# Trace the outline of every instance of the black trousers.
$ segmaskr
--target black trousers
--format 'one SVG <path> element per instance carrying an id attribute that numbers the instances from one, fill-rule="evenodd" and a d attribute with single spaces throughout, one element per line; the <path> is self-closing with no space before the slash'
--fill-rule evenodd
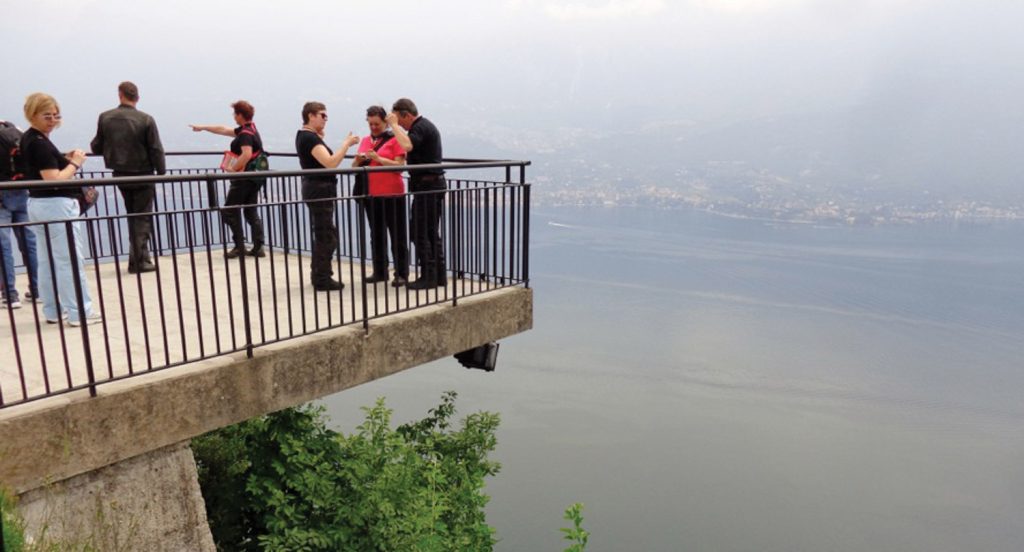
<path id="1" fill-rule="evenodd" d="M 334 222 L 335 202 L 337 195 L 337 185 L 333 177 L 330 181 L 314 180 L 303 177 L 302 182 L 302 197 L 309 211 L 312 239 L 311 274 L 311 281 L 314 285 L 324 283 L 332 279 L 333 273 L 331 262 L 338 245 L 338 233 Z"/>
<path id="2" fill-rule="evenodd" d="M 259 249 L 264 243 L 264 234 L 263 225 L 257 207 L 259 191 L 262 183 L 248 180 L 235 180 L 230 183 L 224 207 L 221 211 L 223 223 L 230 228 L 233 242 L 236 247 L 244 247 L 245 239 L 241 218 L 242 213 L 251 230 L 254 249 Z M 230 207 L 239 205 L 248 205 L 242 209 Z"/>
<path id="3" fill-rule="evenodd" d="M 409 253 L 407 239 L 407 210 L 404 196 L 370 196 L 363 203 L 370 230 L 370 239 L 374 274 L 386 274 L 388 266 L 388 239 L 390 235 L 391 254 L 394 262 L 396 276 L 409 277 Z"/>
<path id="4" fill-rule="evenodd" d="M 440 232 L 440 223 L 443 212 L 446 184 L 444 177 L 440 175 L 424 175 L 422 176 L 410 176 L 410 191 L 414 191 L 410 225 L 410 236 L 416 248 L 417 262 L 421 271 L 421 277 L 440 282 L 446 278 L 444 245 Z"/>
<path id="5" fill-rule="evenodd" d="M 146 216 L 128 216 L 127 221 L 129 240 L 129 248 L 128 268 L 133 270 L 141 264 L 151 262 L 151 257 L 148 246 L 152 231 L 153 220 L 150 215 L 153 211 L 153 206 L 155 194 L 155 186 L 151 184 L 139 184 L 135 185 L 118 185 L 128 215 L 148 215 Z M 152 176 L 153 172 L 135 172 L 113 171 L 113 177 Z"/>

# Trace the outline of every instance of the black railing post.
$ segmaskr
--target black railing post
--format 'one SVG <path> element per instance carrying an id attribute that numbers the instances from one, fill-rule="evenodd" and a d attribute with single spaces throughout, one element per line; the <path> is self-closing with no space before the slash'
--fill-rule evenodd
<path id="1" fill-rule="evenodd" d="M 215 209 L 219 207 L 219 196 L 216 187 L 216 180 L 211 177 L 206 179 L 207 193 L 207 198 L 208 208 Z"/>
<path id="2" fill-rule="evenodd" d="M 523 204 L 522 211 L 524 220 L 522 225 L 523 239 L 522 247 L 523 261 L 522 272 L 523 270 L 523 280 L 526 287 L 529 288 L 529 258 L 530 248 L 529 244 L 530 230 L 531 190 L 531 186 L 526 183 L 525 174 L 525 166 L 520 164 L 520 185 L 523 186 Z"/>
<path id="3" fill-rule="evenodd" d="M 241 299 L 243 314 L 243 320 L 245 339 L 245 345 L 247 358 L 253 358 L 253 348 L 249 302 L 245 255 L 244 253 L 238 256 L 239 261 L 241 284 Z"/>
<path id="4" fill-rule="evenodd" d="M 85 310 L 83 289 L 81 283 L 81 276 L 78 258 L 77 246 L 73 227 L 74 221 L 68 219 L 65 223 L 66 238 L 68 246 L 80 325 L 82 334 L 84 359 L 86 364 L 90 396 L 96 397 L 96 382 L 92 358 L 87 317 Z M 58 321 L 61 313 L 58 309 Z M 50 246 L 52 250 L 52 241 Z M 56 294 L 56 286 L 54 286 Z"/>
<path id="5" fill-rule="evenodd" d="M 448 226 L 450 234 L 449 242 L 451 251 L 448 256 L 451 261 L 452 273 L 452 306 L 458 306 L 458 282 L 464 277 L 461 260 L 462 252 L 460 240 L 462 217 L 461 191 L 463 183 L 458 179 L 455 191 L 448 188 L 444 193 L 449 196 L 447 203 L 450 207 L 450 220 Z"/>
<path id="6" fill-rule="evenodd" d="M 368 297 L 366 277 L 366 256 L 367 247 L 366 240 L 367 238 L 365 229 L 367 217 L 361 216 L 356 225 L 358 234 L 360 263 L 361 271 L 361 283 L 363 328 L 365 333 L 369 333 L 369 318 Z M 356 199 L 363 207 L 357 210 L 357 215 L 361 212 L 365 213 L 365 209 L 370 207 L 367 203 L 369 198 L 368 193 L 368 183 L 366 191 L 367 196 L 362 199 Z"/>
<path id="7" fill-rule="evenodd" d="M 282 249 L 284 254 L 288 255 L 290 247 L 288 213 L 287 209 L 289 205 L 285 202 L 280 203 L 280 222 L 279 226 L 280 228 L 281 242 L 280 246 Z"/>

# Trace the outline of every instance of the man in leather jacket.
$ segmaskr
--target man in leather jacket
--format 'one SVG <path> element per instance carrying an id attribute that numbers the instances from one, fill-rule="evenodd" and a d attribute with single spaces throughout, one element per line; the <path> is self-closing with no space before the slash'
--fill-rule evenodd
<path id="1" fill-rule="evenodd" d="M 116 108 L 103 112 L 99 117 L 96 136 L 91 143 L 93 153 L 102 154 L 107 168 L 112 169 L 114 177 L 142 176 L 156 174 L 163 175 L 166 171 L 164 151 L 156 124 L 152 117 L 136 108 L 139 97 L 138 87 L 133 83 L 126 81 L 117 86 L 120 105 Z M 152 213 L 155 188 L 154 184 L 127 184 L 118 186 L 128 214 L 129 244 L 128 272 L 133 273 L 150 272 L 156 270 L 147 249 L 152 229 L 152 219 L 148 214 Z"/>

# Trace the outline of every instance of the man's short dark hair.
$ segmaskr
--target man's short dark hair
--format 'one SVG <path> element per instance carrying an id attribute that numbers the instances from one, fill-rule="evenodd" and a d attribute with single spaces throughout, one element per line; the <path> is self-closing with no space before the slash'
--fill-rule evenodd
<path id="1" fill-rule="evenodd" d="M 241 115 L 245 121 L 252 121 L 255 111 L 254 107 L 248 102 L 244 100 L 240 100 L 230 105 L 235 113 Z"/>
<path id="2" fill-rule="evenodd" d="M 139 98 L 139 94 L 138 87 L 133 83 L 129 81 L 123 81 L 118 86 L 118 92 L 127 100 L 133 102 L 137 102 Z"/>
<path id="3" fill-rule="evenodd" d="M 383 120 L 386 118 L 387 114 L 383 106 L 378 105 L 374 105 L 367 108 L 366 113 L 367 118 L 376 116 Z"/>
<path id="4" fill-rule="evenodd" d="M 322 102 L 311 101 L 304 104 L 302 111 L 302 119 L 304 124 L 308 124 L 311 116 L 326 110 L 326 107 Z"/>
<path id="5" fill-rule="evenodd" d="M 411 99 L 406 98 L 402 98 L 393 103 L 392 111 L 409 114 L 413 116 L 418 116 L 418 111 L 416 105 Z"/>

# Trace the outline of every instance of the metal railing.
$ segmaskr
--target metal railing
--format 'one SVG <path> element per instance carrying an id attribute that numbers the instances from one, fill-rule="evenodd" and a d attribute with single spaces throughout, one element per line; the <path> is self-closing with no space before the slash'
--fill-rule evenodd
<path id="1" fill-rule="evenodd" d="M 506 287 L 529 285 L 530 185 L 526 180 L 527 161 L 460 161 L 435 165 L 446 170 L 447 190 L 400 196 L 407 214 L 419 194 L 444 194 L 440 230 L 446 254 L 447 285 L 420 290 L 364 282 L 373 264 L 364 213 L 367 197 L 351 195 L 357 173 L 395 172 L 393 167 L 225 173 L 212 169 L 176 169 L 163 176 L 112 178 L 108 172 L 86 172 L 78 179 L 59 184 L 66 187 L 95 186 L 99 192 L 97 204 L 80 219 L 1 224 L 0 231 L 30 231 L 46 242 L 50 273 L 37 275 L 58 282 L 50 239 L 65 239 L 72 259 L 81 254 L 83 265 L 70 261 L 76 305 L 82 305 L 86 293 L 103 319 L 94 324 L 47 323 L 39 303 L 27 300 L 19 310 L 6 303 L 0 314 L 0 408 L 85 388 L 95 397 L 97 385 L 243 350 L 251 357 L 256 347 L 343 326 L 359 325 L 367 332 L 373 319 L 442 303 L 457 305 L 460 299 Z M 301 199 L 300 183 L 303 176 L 328 176 L 339 179 L 338 197 L 332 199 L 339 244 L 331 262 L 337 278 L 346 284 L 342 290 L 317 293 L 308 278 L 311 240 L 307 203 Z M 231 239 L 219 208 L 232 180 L 266 178 L 257 208 L 264 223 L 266 257 L 225 258 Z M 140 216 L 152 217 L 151 249 L 156 272 L 127 274 L 128 219 Z M 128 215 L 115 185 L 152 184 L 157 188 L 152 215 Z M 0 183 L 0 190 L 55 186 L 55 181 Z M 410 258 L 410 282 L 419 277 L 414 244 L 405 236 Z M 19 288 L 27 289 L 25 259 L 15 263 Z M 5 286 L 7 271 L 0 261 L 0 289 Z M 82 237 L 81 252 L 74 238 L 76 227 Z M 66 296 L 57 289 L 57 303 Z"/>

